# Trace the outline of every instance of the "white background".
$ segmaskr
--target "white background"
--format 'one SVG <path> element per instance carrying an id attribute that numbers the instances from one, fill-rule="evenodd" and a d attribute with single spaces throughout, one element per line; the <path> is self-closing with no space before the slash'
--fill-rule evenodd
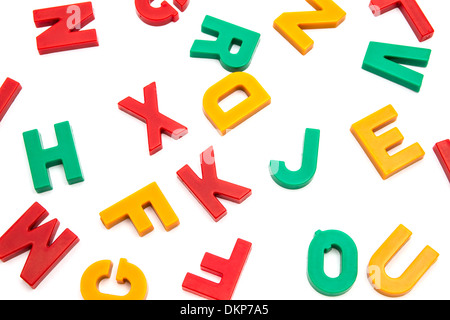
<path id="1" fill-rule="evenodd" d="M 114 279 L 119 259 L 123 257 L 143 270 L 148 282 L 148 299 L 203 299 L 181 289 L 184 276 L 189 272 L 211 279 L 217 278 L 200 270 L 200 263 L 205 251 L 228 259 L 238 237 L 253 243 L 252 250 L 232 299 L 330 299 L 318 293 L 309 285 L 306 274 L 308 246 L 316 230 L 338 229 L 352 237 L 359 249 L 358 276 L 352 290 L 335 299 L 387 299 L 372 288 L 366 276 L 366 268 L 370 257 L 399 224 L 404 224 L 414 235 L 387 267 L 387 273 L 393 277 L 398 277 L 427 244 L 440 253 L 438 260 L 408 295 L 396 299 L 447 299 L 450 249 L 448 245 L 448 199 L 450 185 L 432 149 L 435 143 L 450 137 L 448 122 L 448 24 L 449 0 L 418 1 L 436 31 L 434 37 L 424 43 L 419 42 L 398 9 L 375 18 L 368 7 L 370 1 L 342 0 L 335 1 L 347 14 L 346 20 L 336 29 L 306 31 L 315 41 L 315 48 L 303 57 L 271 25 L 282 12 L 314 10 L 304 0 L 272 1 L 227 1 L 193 0 L 178 22 L 161 27 L 148 26 L 137 17 L 133 1 L 92 0 L 96 19 L 84 29 L 97 29 L 100 47 L 39 56 L 34 38 L 46 29 L 35 28 L 32 10 L 67 4 L 54 0 L 0 1 L 1 45 L 0 78 L 10 77 L 21 83 L 23 89 L 0 124 L 0 234 L 4 233 L 36 200 L 49 211 L 49 219 L 57 218 L 61 223 L 57 236 L 66 228 L 71 229 L 81 240 L 35 290 L 31 289 L 19 276 L 28 254 L 23 254 L 0 265 L 0 299 L 82 299 L 78 285 L 85 269 L 96 261 L 107 259 L 114 263 L 113 276 L 99 285 L 104 293 L 125 294 L 130 286 L 117 284 Z M 202 97 L 208 88 L 229 74 L 217 60 L 189 58 L 189 51 L 194 39 L 215 39 L 201 33 L 201 24 L 206 14 L 261 33 L 261 39 L 248 72 L 255 77 L 273 98 L 270 105 L 224 137 L 220 136 L 202 112 Z M 402 148 L 418 141 L 426 153 L 424 159 L 387 180 L 382 180 L 350 132 L 351 124 L 391 103 L 400 115 L 395 124 L 406 137 Z M 40 195 L 34 191 L 22 137 L 24 131 L 39 129 L 45 148 L 56 144 L 53 124 L 70 121 L 85 181 L 71 186 L 66 183 L 62 166 L 49 169 L 54 189 Z M 253 194 L 240 205 L 223 201 L 229 213 L 217 224 L 177 178 L 176 171 L 187 163 L 200 175 L 200 153 L 210 146 L 214 147 L 219 178 L 251 188 Z M 415 68 L 425 76 L 421 92 L 417 93 L 362 70 L 361 65 L 370 40 L 433 49 L 428 68 Z M 147 210 L 156 230 L 140 238 L 129 220 L 107 231 L 98 213 L 155 180 L 180 219 L 180 226 L 167 233 L 154 214 Z M 156 81 L 160 112 L 189 127 L 189 134 L 177 141 L 163 135 L 163 150 L 153 156 L 149 156 L 145 124 L 118 109 L 118 102 L 129 96 L 143 102 L 143 87 Z M 311 184 L 300 190 L 284 190 L 271 179 L 268 168 L 270 160 L 284 160 L 290 170 L 300 168 L 304 135 L 306 127 L 321 129 L 318 170 Z M 339 254 L 333 252 L 327 255 L 326 270 L 330 275 L 338 275 Z"/>

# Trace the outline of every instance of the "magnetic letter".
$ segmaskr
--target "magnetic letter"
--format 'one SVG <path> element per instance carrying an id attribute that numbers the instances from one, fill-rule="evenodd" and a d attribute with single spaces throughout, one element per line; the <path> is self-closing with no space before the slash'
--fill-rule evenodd
<path id="1" fill-rule="evenodd" d="M 216 222 L 223 218 L 227 212 L 226 208 L 220 203 L 216 197 L 218 197 L 237 203 L 241 203 L 251 195 L 251 189 L 236 185 L 229 182 L 218 179 L 216 169 L 213 147 L 210 147 L 201 154 L 201 164 L 202 178 L 199 178 L 187 164 L 177 172 L 179 178 L 190 191 L 195 198 L 202 204 Z"/>
<path id="2" fill-rule="evenodd" d="M 222 136 L 229 131 L 248 119 L 271 103 L 271 98 L 264 89 L 253 76 L 243 72 L 235 72 L 230 74 L 207 90 L 203 99 L 203 110 L 205 115 Z M 243 101 L 225 113 L 218 104 L 230 95 L 239 90 L 244 91 L 248 97 Z"/>
<path id="3" fill-rule="evenodd" d="M 434 33 L 434 29 L 428 21 L 426 17 L 417 3 L 416 0 L 371 0 L 370 4 L 369 6 L 375 16 L 378 16 L 387 12 L 395 8 L 399 8 L 403 14 L 416 36 L 420 42 L 424 41 L 432 37 Z"/>
<path id="4" fill-rule="evenodd" d="M 405 226 L 399 225 L 396 229 L 380 247 L 374 254 L 370 260 L 368 267 L 368 277 L 371 284 L 375 290 L 384 295 L 394 297 L 405 295 L 409 292 L 437 259 L 439 254 L 427 245 L 408 267 L 400 277 L 396 278 L 392 278 L 387 275 L 385 271 L 386 266 L 392 258 L 410 238 L 412 234 Z"/>
<path id="5" fill-rule="evenodd" d="M 66 228 L 54 242 L 53 240 L 59 225 L 59 221 L 54 219 L 40 226 L 39 225 L 49 214 L 40 204 L 36 202 L 26 211 L 0 239 L 0 259 L 5 262 L 29 250 L 29 254 L 21 274 L 21 278 L 34 289 L 37 286 L 79 241 L 78 237 Z"/>
<path id="6" fill-rule="evenodd" d="M 386 179 L 405 168 L 422 159 L 425 153 L 419 144 L 415 143 L 408 147 L 391 156 L 388 153 L 389 150 L 401 144 L 403 140 L 403 135 L 396 127 L 378 136 L 373 132 L 382 128 L 395 121 L 398 115 L 392 106 L 389 105 L 353 124 L 351 128 L 351 131 L 383 179 Z"/>
<path id="7" fill-rule="evenodd" d="M 279 185 L 288 189 L 299 189 L 304 187 L 310 183 L 315 174 L 317 166 L 319 146 L 320 130 L 307 128 L 305 131 L 305 135 L 303 151 L 302 165 L 300 169 L 296 171 L 291 171 L 287 169 L 284 161 L 270 161 L 270 165 L 269 167 L 272 178 Z"/>
<path id="8" fill-rule="evenodd" d="M 308 279 L 313 288 L 320 293 L 329 296 L 336 296 L 341 295 L 350 290 L 356 280 L 358 268 L 358 255 L 357 248 L 353 240 L 346 234 L 337 230 L 332 230 L 322 231 L 320 230 L 316 232 L 314 237 L 310 244 L 308 252 Z M 333 248 L 339 251 L 341 258 L 341 271 L 338 277 L 332 278 L 326 275 L 324 271 L 324 254 L 328 253 Z"/>
<path id="9" fill-rule="evenodd" d="M 211 300 L 229 300 L 231 299 L 238 281 L 251 249 L 252 244 L 239 238 L 236 243 L 230 258 L 228 260 L 208 253 L 205 254 L 201 264 L 201 269 L 210 273 L 221 276 L 221 280 L 219 284 L 214 282 L 189 273 L 185 277 L 182 286 L 184 290 Z"/>
<path id="10" fill-rule="evenodd" d="M 69 122 L 63 122 L 54 125 L 58 145 L 47 149 L 43 149 L 40 134 L 37 130 L 28 131 L 23 133 L 23 137 L 28 158 L 29 165 L 35 190 L 39 193 L 52 190 L 52 186 L 48 171 L 48 168 L 58 165 L 63 165 L 67 181 L 70 185 L 84 181 L 83 175 L 80 167 L 71 129 Z"/>
<path id="11" fill-rule="evenodd" d="M 175 22 L 179 20 L 179 14 L 168 2 L 164 1 L 161 4 L 161 6 L 157 8 L 150 5 L 155 0 L 135 0 L 135 5 L 139 18 L 145 23 L 154 26 L 162 26 L 167 24 L 171 22 Z M 174 4 L 179 10 L 183 12 L 187 8 L 189 4 L 189 0 L 174 0 Z"/>
<path id="12" fill-rule="evenodd" d="M 125 259 L 120 259 L 117 271 L 116 278 L 117 283 L 122 284 L 126 282 L 130 283 L 130 290 L 125 296 L 120 296 L 102 293 L 98 289 L 99 283 L 106 278 L 110 278 L 112 269 L 112 262 L 109 260 L 102 260 L 95 263 L 88 267 L 82 276 L 80 284 L 80 290 L 82 295 L 85 300 L 145 300 L 147 295 L 147 282 L 144 273 L 136 266 L 130 263 Z"/>
<path id="13" fill-rule="evenodd" d="M 21 85 L 17 82 L 9 78 L 8 77 L 0 88 L 0 121 L 1 121 L 10 107 L 21 90 L 22 89 Z"/>
<path id="14" fill-rule="evenodd" d="M 99 46 L 95 29 L 80 31 L 80 30 L 95 19 L 91 2 L 87 2 L 77 4 L 36 10 L 33 12 L 35 24 L 37 28 L 52 26 L 36 38 L 38 50 L 41 55 L 51 53 L 62 51 Z"/>
<path id="15" fill-rule="evenodd" d="M 109 229 L 126 219 L 129 218 L 132 222 L 140 236 L 142 237 L 155 229 L 144 210 L 147 207 L 151 206 L 159 218 L 166 231 L 169 231 L 179 225 L 179 220 L 172 208 L 157 184 L 154 182 L 122 200 L 100 213 L 101 220 L 107 229 Z"/>
<path id="16" fill-rule="evenodd" d="M 190 51 L 190 56 L 196 58 L 201 58 L 218 59 L 223 67 L 230 72 L 243 71 L 250 65 L 252 58 L 260 39 L 260 34 L 255 32 L 215 18 L 207 15 L 203 21 L 201 29 L 203 33 L 216 37 L 216 41 L 195 40 Z M 231 53 L 230 50 L 233 45 L 241 47 L 237 53 Z"/>
<path id="17" fill-rule="evenodd" d="M 370 42 L 363 62 L 362 69 L 377 75 L 407 88 L 416 92 L 419 92 L 421 88 L 424 76 L 420 73 L 406 67 L 401 64 L 422 67 L 426 67 L 430 58 L 431 50 L 427 49 L 390 44 L 375 42 Z"/>
<path id="18" fill-rule="evenodd" d="M 305 0 L 318 11 L 296 12 L 286 12 L 280 15 L 274 22 L 273 27 L 293 46 L 303 55 L 305 55 L 313 48 L 314 42 L 302 29 L 335 28 L 339 26 L 345 19 L 346 13 L 331 0 Z"/>
<path id="19" fill-rule="evenodd" d="M 162 149 L 162 145 L 161 134 L 163 133 L 171 137 L 176 140 L 180 138 L 188 133 L 188 129 L 184 126 L 176 122 L 162 114 L 158 111 L 158 106 L 156 85 L 154 82 L 144 88 L 144 97 L 145 101 L 143 104 L 129 97 L 119 102 L 119 109 L 144 122 L 147 124 L 147 131 L 149 150 L 151 156 Z"/>
<path id="20" fill-rule="evenodd" d="M 450 181 L 450 140 L 448 139 L 443 141 L 436 143 L 433 149 L 445 173 L 449 181 Z"/>

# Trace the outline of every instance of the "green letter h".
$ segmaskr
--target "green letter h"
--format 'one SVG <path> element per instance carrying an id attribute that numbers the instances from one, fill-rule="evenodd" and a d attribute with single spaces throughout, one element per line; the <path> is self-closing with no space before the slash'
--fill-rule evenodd
<path id="1" fill-rule="evenodd" d="M 58 145 L 47 149 L 43 149 L 40 135 L 38 130 L 33 130 L 22 133 L 28 158 L 31 173 L 35 190 L 39 193 L 52 190 L 52 186 L 48 171 L 48 168 L 62 164 L 64 167 L 65 174 L 68 184 L 73 184 L 84 181 L 77 155 L 71 129 L 69 122 L 65 121 L 54 125 Z"/>

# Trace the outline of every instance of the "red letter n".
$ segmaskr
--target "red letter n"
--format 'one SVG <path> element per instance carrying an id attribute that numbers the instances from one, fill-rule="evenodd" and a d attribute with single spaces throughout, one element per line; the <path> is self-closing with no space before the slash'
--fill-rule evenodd
<path id="1" fill-rule="evenodd" d="M 20 277 L 34 289 L 58 263 L 79 241 L 78 237 L 68 229 L 64 230 L 60 236 L 53 242 L 59 224 L 58 220 L 54 219 L 40 226 L 39 225 L 48 215 L 46 209 L 36 202 L 32 205 L 0 239 L 0 259 L 5 262 L 29 250 L 29 254 Z"/>
<path id="2" fill-rule="evenodd" d="M 215 161 L 213 147 L 210 147 L 201 154 L 201 161 L 202 179 L 198 177 L 188 165 L 185 166 L 178 171 L 177 174 L 180 179 L 191 192 L 210 214 L 216 222 L 225 216 L 227 212 L 225 207 L 220 203 L 216 197 L 218 197 L 237 203 L 241 203 L 251 195 L 251 189 L 236 185 L 226 181 L 220 180 L 217 177 Z"/>
<path id="3" fill-rule="evenodd" d="M 91 30 L 79 31 L 84 27 L 95 19 L 91 2 L 76 4 L 37 10 L 33 12 L 35 24 L 37 28 L 52 26 L 36 38 L 38 50 L 41 55 L 51 53 L 62 51 L 98 46 L 98 42 L 95 28 Z"/>

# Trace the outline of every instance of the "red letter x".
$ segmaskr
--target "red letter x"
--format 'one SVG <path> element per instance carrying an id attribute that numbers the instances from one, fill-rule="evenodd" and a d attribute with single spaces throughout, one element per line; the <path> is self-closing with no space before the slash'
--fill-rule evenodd
<path id="1" fill-rule="evenodd" d="M 162 149 L 161 133 L 163 133 L 170 136 L 176 140 L 187 134 L 188 132 L 187 128 L 182 125 L 163 115 L 158 110 L 157 94 L 155 81 L 144 88 L 144 96 L 145 102 L 143 104 L 130 97 L 127 98 L 119 102 L 119 109 L 133 116 L 142 121 L 146 122 L 147 126 L 148 140 L 150 155 L 154 154 Z"/>
<path id="2" fill-rule="evenodd" d="M 213 148 L 211 147 L 202 153 L 201 158 L 201 163 L 202 179 L 199 178 L 187 164 L 177 172 L 178 177 L 211 215 L 216 222 L 220 220 L 227 212 L 224 206 L 215 198 L 218 197 L 238 203 L 241 203 L 251 195 L 251 189 L 250 189 L 221 180 L 217 178 L 216 168 Z"/>
<path id="3" fill-rule="evenodd" d="M 35 24 L 37 28 L 53 26 L 37 37 L 37 46 L 40 54 L 45 54 L 67 50 L 77 49 L 89 47 L 98 46 L 96 31 L 92 30 L 78 31 L 82 28 L 95 19 L 91 2 L 76 4 L 37 10 L 33 11 Z"/>
<path id="4" fill-rule="evenodd" d="M 377 16 L 398 7 L 401 11 L 405 17 L 420 42 L 424 41 L 432 37 L 434 33 L 434 30 L 428 21 L 426 17 L 417 3 L 416 0 L 371 0 L 370 7 L 375 16 Z"/>

